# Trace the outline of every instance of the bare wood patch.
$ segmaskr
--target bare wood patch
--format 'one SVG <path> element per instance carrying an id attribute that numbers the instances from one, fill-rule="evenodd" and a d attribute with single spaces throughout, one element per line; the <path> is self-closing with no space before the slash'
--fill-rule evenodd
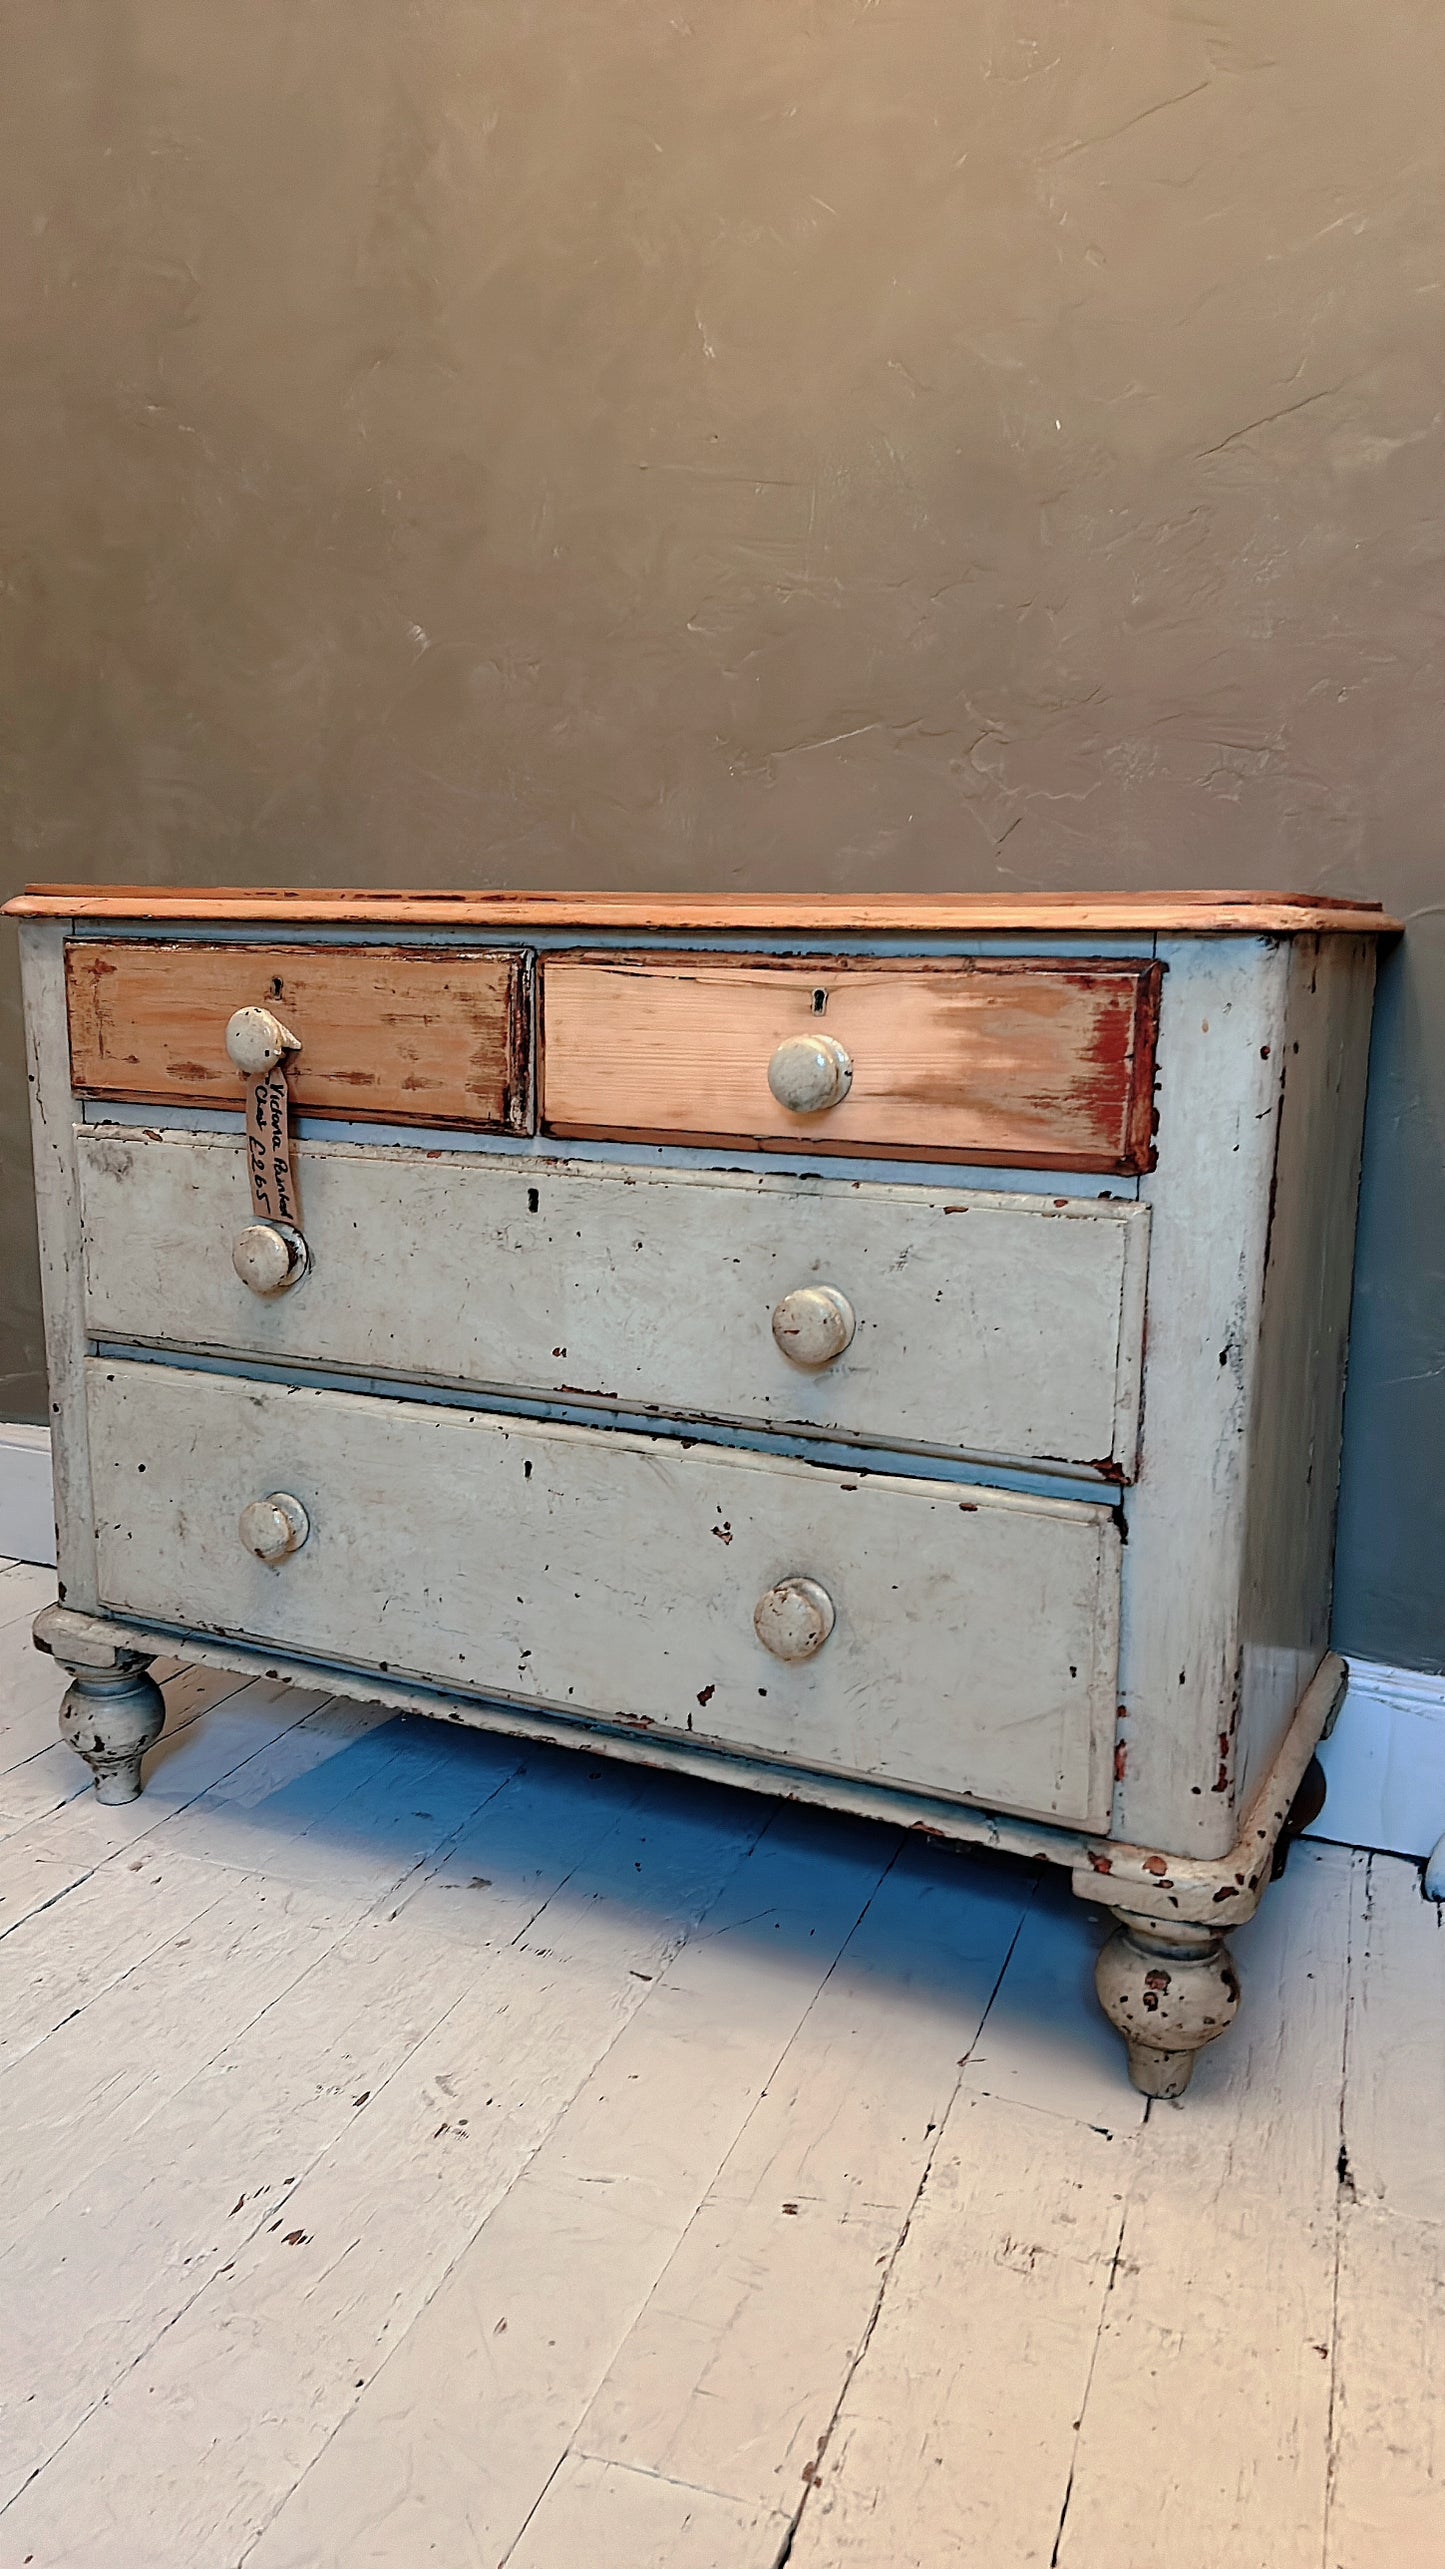
<path id="1" fill-rule="evenodd" d="M 243 1105 L 245 1090 L 224 1048 L 227 1022 L 235 1008 L 274 1003 L 301 1040 L 289 1077 L 292 1101 L 299 1111 L 393 1122 L 530 1130 L 530 958 L 520 953 L 356 947 L 245 947 L 180 943 L 72 941 L 65 952 L 72 1072 L 75 1088 L 84 1095 L 178 1105 Z"/>
<path id="2" fill-rule="evenodd" d="M 1152 963 L 831 958 L 807 961 L 639 953 L 622 956 L 558 955 L 543 961 L 543 1116 L 552 1133 L 857 1153 L 1134 1174 L 1152 1165 L 1154 1052 L 1160 969 Z M 779 1045 L 820 1033 L 847 1055 L 849 1085 L 840 1102 L 816 1113 L 790 1113 L 768 1082 Z"/>
<path id="3" fill-rule="evenodd" d="M 300 924 L 622 929 L 657 932 L 946 933 L 1037 931 L 1064 935 L 1125 933 L 1246 934 L 1346 931 L 1397 934 L 1401 925 L 1372 901 L 1311 894 L 1231 890 L 1132 893 L 878 894 L 441 891 L 380 892 L 358 888 L 109 886 L 34 884 L 7 905 L 5 915 L 28 917 L 281 921 Z"/>

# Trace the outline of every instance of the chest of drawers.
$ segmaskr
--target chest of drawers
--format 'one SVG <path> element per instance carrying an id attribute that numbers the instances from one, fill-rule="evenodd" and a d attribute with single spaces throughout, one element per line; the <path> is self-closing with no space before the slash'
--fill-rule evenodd
<path id="1" fill-rule="evenodd" d="M 161 1717 L 153 1654 L 290 1674 L 415 1710 L 731 1780 L 1062 1863 L 1081 1896 L 1115 1912 L 1098 1984 L 1139 2086 L 1172 2096 L 1239 2004 L 1226 1933 L 1253 1913 L 1345 1676 L 1327 1644 L 1341 1406 L 1375 942 L 1392 925 L 1368 907 L 1271 896 L 806 898 L 102 892 L 56 887 L 20 899 L 59 1527 L 60 1595 L 36 1635 L 74 1674 L 61 1721 L 109 1800 L 131 1796 Z"/>

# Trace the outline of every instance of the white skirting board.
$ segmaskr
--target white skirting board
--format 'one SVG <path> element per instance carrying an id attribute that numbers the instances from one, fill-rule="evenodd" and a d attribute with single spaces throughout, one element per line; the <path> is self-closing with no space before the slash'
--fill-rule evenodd
<path id="1" fill-rule="evenodd" d="M 1333 1734 L 1319 1750 L 1329 1786 L 1325 1809 L 1307 1834 L 1354 1846 L 1426 1860 L 1445 1836 L 1445 1677 L 1351 1657 L 1347 1690 Z"/>
<path id="2" fill-rule="evenodd" d="M 1349 1686 L 1333 1733 L 1320 1752 L 1330 1786 L 1325 1811 L 1307 1834 L 1340 1843 L 1424 1860 L 1445 1836 L 1445 1678 L 1357 1658 L 1350 1661 Z M 0 1425 L 0 1559 L 53 1565 L 55 1556 L 48 1430 L 42 1426 Z"/>
<path id="3" fill-rule="evenodd" d="M 0 1559 L 54 1566 L 56 1556 L 49 1430 L 42 1426 L 0 1423 Z"/>

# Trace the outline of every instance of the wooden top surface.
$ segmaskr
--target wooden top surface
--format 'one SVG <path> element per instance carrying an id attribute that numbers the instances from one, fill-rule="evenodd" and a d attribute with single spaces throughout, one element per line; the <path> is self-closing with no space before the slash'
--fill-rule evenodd
<path id="1" fill-rule="evenodd" d="M 5 906 L 8 917 L 127 921 L 382 926 L 402 928 L 547 929 L 884 935 L 1040 932 L 1053 934 L 1396 933 L 1401 925 L 1374 903 L 1308 894 L 1236 891 L 1103 894 L 1041 893 L 976 894 L 704 893 L 305 890 L 289 888 L 35 885 Z"/>

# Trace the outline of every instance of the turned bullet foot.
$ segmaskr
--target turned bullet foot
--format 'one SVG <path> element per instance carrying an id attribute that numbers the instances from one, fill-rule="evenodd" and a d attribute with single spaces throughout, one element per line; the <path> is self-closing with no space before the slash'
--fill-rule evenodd
<path id="1" fill-rule="evenodd" d="M 148 1673 L 150 1662 L 136 1654 L 117 1654 L 122 1663 L 108 1670 L 78 1669 L 62 1701 L 59 1718 L 62 1737 L 91 1766 L 100 1803 L 114 1805 L 134 1800 L 141 1791 L 142 1757 L 162 1731 L 166 1710 L 160 1688 Z"/>
<path id="2" fill-rule="evenodd" d="M 1199 2050 L 1225 2032 L 1240 2008 L 1239 1984 L 1224 1937 L 1209 1928 L 1178 1923 L 1164 1924 L 1123 1911 L 1114 1913 L 1119 1923 L 1098 1957 L 1095 1983 L 1105 2015 L 1126 2040 L 1130 2081 L 1145 2095 L 1171 2099 L 1180 2097 L 1188 2085 Z"/>

